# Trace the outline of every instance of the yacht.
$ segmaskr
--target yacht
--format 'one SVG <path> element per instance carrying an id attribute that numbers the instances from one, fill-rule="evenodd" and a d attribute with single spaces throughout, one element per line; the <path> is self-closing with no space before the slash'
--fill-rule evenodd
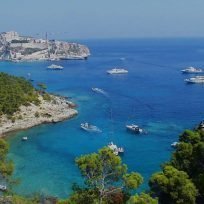
<path id="1" fill-rule="evenodd" d="M 203 70 L 199 68 L 189 67 L 180 71 L 183 73 L 187 73 L 191 74 L 191 73 L 193 74 L 196 73 L 194 74 L 198 73 L 202 73 L 203 71 Z"/>
<path id="2" fill-rule="evenodd" d="M 122 68 L 114 68 L 112 69 L 107 71 L 108 74 L 124 74 L 128 73 L 128 70 L 126 70 Z"/>
<path id="3" fill-rule="evenodd" d="M 84 130 L 90 132 L 103 132 L 96 126 L 92 125 L 87 122 L 85 123 L 81 123 L 80 127 Z"/>
<path id="4" fill-rule="evenodd" d="M 6 191 L 7 190 L 7 186 L 5 185 L 0 185 L 0 190 L 2 191 Z"/>
<path id="5" fill-rule="evenodd" d="M 61 70 L 65 67 L 59 65 L 53 64 L 49 66 L 48 65 L 47 69 L 52 70 Z"/>
<path id="6" fill-rule="evenodd" d="M 183 80 L 188 83 L 204 83 L 204 76 L 197 76 L 195 77 L 190 78 L 188 79 Z"/>
<path id="7" fill-rule="evenodd" d="M 143 132 L 143 128 L 142 130 L 138 125 L 133 124 L 131 125 L 126 125 L 127 130 L 131 131 L 135 133 L 142 133 Z"/>
<path id="8" fill-rule="evenodd" d="M 118 154 L 124 153 L 124 148 L 123 147 L 119 147 L 112 142 L 108 144 L 108 147 L 112 150 L 115 155 L 120 155 Z"/>

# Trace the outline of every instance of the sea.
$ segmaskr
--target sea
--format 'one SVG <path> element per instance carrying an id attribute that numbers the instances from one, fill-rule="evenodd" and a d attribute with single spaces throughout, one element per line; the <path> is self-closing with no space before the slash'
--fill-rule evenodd
<path id="1" fill-rule="evenodd" d="M 179 135 L 186 129 L 193 129 L 204 117 L 204 84 L 186 84 L 183 80 L 194 75 L 181 74 L 181 69 L 191 66 L 204 68 L 204 39 L 157 39 L 125 39 L 75 40 L 90 47 L 91 55 L 87 60 L 73 60 L 53 62 L 56 64 L 61 65 L 65 68 L 59 71 L 47 70 L 47 66 L 53 63 L 48 61 L 15 63 L 11 62 L 0 62 L 0 71 L 33 80 L 34 87 L 39 83 L 46 83 L 48 92 L 67 97 L 77 105 L 78 115 L 70 120 L 63 121 L 56 124 L 44 124 L 25 130 L 12 133 L 6 138 L 10 146 L 8 158 L 13 160 L 15 167 L 13 179 L 19 181 L 12 189 L 17 193 L 24 196 L 36 194 L 56 196 L 60 198 L 67 198 L 72 192 L 72 186 L 74 182 L 83 185 L 83 180 L 74 160 L 81 155 L 93 153 L 112 142 L 124 148 L 125 152 L 121 157 L 123 163 L 127 164 L 129 172 L 135 171 L 140 173 L 144 178 L 144 182 L 139 191 L 148 190 L 148 181 L 152 174 L 161 170 L 161 165 L 170 159 L 172 151 L 171 143 L 178 140 Z M 101 129 L 102 133 L 92 133 L 81 130 L 80 123 L 89 122 Z M 145 130 L 147 134 L 133 134 L 126 131 L 126 125 L 135 123 Z M 108 75 L 106 71 L 115 67 L 126 68 L 130 73 L 121 75 Z M 94 93 L 91 88 L 98 88 L 103 89 L 105 93 Z M 21 138 L 25 136 L 29 137 L 26 142 L 22 142 Z"/>

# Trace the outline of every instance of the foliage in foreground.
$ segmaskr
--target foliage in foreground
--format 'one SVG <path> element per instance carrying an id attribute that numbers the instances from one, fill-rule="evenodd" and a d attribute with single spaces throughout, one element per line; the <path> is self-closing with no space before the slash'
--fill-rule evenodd
<path id="1" fill-rule="evenodd" d="M 1 177 L 6 178 L 7 178 L 7 177 L 12 175 L 14 169 L 13 162 L 11 161 L 7 161 L 6 157 L 9 149 L 8 145 L 6 141 L 2 139 L 0 139 L 0 171 Z"/>
<path id="2" fill-rule="evenodd" d="M 171 162 L 171 163 L 174 167 L 187 173 L 194 183 L 199 191 L 200 196 L 204 201 L 204 131 L 200 130 L 193 131 L 187 130 L 180 136 L 179 144 L 177 147 L 175 152 L 172 157 Z"/>
<path id="3" fill-rule="evenodd" d="M 136 195 L 130 197 L 130 198 L 127 202 L 126 204 L 158 204 L 158 200 L 153 198 L 148 194 L 144 193 L 139 194 L 141 195 L 136 194 Z"/>
<path id="4" fill-rule="evenodd" d="M 154 192 L 155 196 L 159 197 L 160 201 L 160 203 L 169 204 L 194 204 L 196 200 L 197 192 L 197 190 L 195 186 L 189 178 L 186 172 L 180 171 L 175 168 L 167 165 L 163 167 L 162 172 L 157 173 L 153 175 L 149 182 L 150 187 L 153 192 Z"/>
<path id="5" fill-rule="evenodd" d="M 85 180 L 85 185 L 88 187 L 85 189 L 78 188 L 75 192 L 70 198 L 67 202 L 70 203 L 90 203 L 88 204 L 97 203 L 102 204 L 108 203 L 106 204 L 117 203 L 124 203 L 125 196 L 132 190 L 137 188 L 143 181 L 141 175 L 135 172 L 127 173 L 127 166 L 123 164 L 120 157 L 115 155 L 111 149 L 104 147 L 97 152 L 99 153 L 95 153 L 82 156 L 76 159 L 76 163 L 79 168 L 81 173 Z"/>

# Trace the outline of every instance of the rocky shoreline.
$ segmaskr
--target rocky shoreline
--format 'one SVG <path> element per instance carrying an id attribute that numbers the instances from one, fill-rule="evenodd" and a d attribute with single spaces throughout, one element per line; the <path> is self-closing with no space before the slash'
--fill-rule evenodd
<path id="1" fill-rule="evenodd" d="M 38 105 L 33 104 L 33 103 L 28 106 L 21 106 L 18 112 L 17 112 L 11 117 L 4 115 L 0 117 L 0 137 L 4 137 L 7 133 L 19 130 L 27 129 L 44 123 L 56 123 L 73 117 L 77 115 L 78 111 L 74 109 L 75 105 L 75 104 L 69 101 L 62 97 L 51 95 L 50 96 L 50 100 L 44 100 L 42 96 L 39 96 L 40 104 Z"/>
<path id="2" fill-rule="evenodd" d="M 0 61 L 9 61 L 18 62 L 27 61 L 50 60 L 54 61 L 59 60 L 78 60 L 87 59 L 90 55 L 90 51 L 88 47 L 82 44 L 74 43 L 63 41 L 53 40 L 43 39 L 39 39 L 31 37 L 19 35 L 16 31 L 12 31 L 10 32 L 6 32 L 0 33 Z"/>

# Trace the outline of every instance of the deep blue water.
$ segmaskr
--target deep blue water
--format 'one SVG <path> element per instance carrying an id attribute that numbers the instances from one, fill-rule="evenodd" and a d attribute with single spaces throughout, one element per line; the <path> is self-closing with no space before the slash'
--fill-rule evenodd
<path id="1" fill-rule="evenodd" d="M 9 158 L 13 159 L 15 163 L 15 169 L 14 178 L 19 178 L 22 182 L 14 188 L 16 192 L 25 195 L 37 192 L 54 195 L 63 198 L 70 194 L 72 182 L 82 182 L 79 172 L 73 160 L 78 156 L 96 151 L 111 141 L 125 148 L 125 153 L 121 160 L 128 165 L 130 171 L 136 171 L 142 174 L 145 179 L 142 189 L 147 189 L 148 179 L 153 172 L 160 170 L 160 164 L 169 159 L 172 150 L 170 144 L 178 139 L 178 135 L 186 128 L 192 128 L 203 118 L 204 112 L 203 106 L 204 102 L 204 85 L 188 85 L 183 82 L 187 75 L 181 75 L 180 70 L 188 66 L 197 66 L 202 67 L 204 63 L 204 39 L 139 39 L 137 40 L 89 40 L 80 42 L 89 46 L 92 56 L 86 61 L 61 61 L 57 63 L 65 67 L 63 71 L 49 71 L 45 69 L 51 62 L 13 63 L 0 62 L 0 70 L 14 75 L 27 77 L 30 72 L 35 84 L 39 82 L 47 83 L 48 91 L 70 97 L 78 106 L 79 115 L 71 120 L 54 124 L 42 125 L 12 134 L 8 139 L 10 146 Z M 140 125 L 148 131 L 148 135 L 136 135 L 130 134 L 125 130 L 125 125 L 133 122 Z M 80 129 L 80 123 L 87 121 L 94 124 L 104 131 L 100 134 L 90 134 Z M 115 66 L 124 67 L 130 71 L 127 75 L 111 76 L 106 74 L 106 70 Z M 107 96 L 91 92 L 92 87 L 102 88 L 107 92 Z M 20 141 L 22 136 L 28 136 L 29 140 L 25 142 Z"/>

